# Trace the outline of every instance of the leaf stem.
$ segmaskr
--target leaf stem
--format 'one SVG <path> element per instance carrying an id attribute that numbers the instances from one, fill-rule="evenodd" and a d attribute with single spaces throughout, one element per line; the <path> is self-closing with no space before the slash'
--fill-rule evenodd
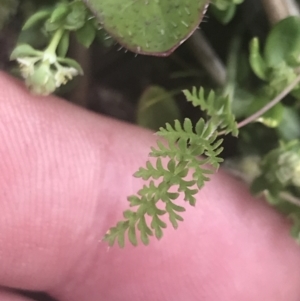
<path id="1" fill-rule="evenodd" d="M 299 15 L 299 8 L 295 0 L 262 0 L 265 10 L 268 16 L 269 21 L 271 24 L 275 24 L 287 17 L 293 15 Z"/>
<path id="2" fill-rule="evenodd" d="M 300 199 L 295 197 L 296 196 L 294 196 L 287 192 L 281 192 L 280 195 L 281 198 L 286 201 L 299 207 L 300 207 Z"/>
<path id="3" fill-rule="evenodd" d="M 188 44 L 194 56 L 200 65 L 203 66 L 211 78 L 214 82 L 216 84 L 221 87 L 225 86 L 226 82 L 227 74 L 226 68 L 204 35 L 198 30 L 196 30 L 191 37 L 187 40 L 187 44 Z"/>
<path id="4" fill-rule="evenodd" d="M 250 123 L 254 121 L 273 107 L 278 103 L 294 89 L 300 82 L 300 75 L 298 75 L 292 83 L 288 86 L 279 94 L 271 101 L 265 106 L 255 113 L 244 120 L 238 123 L 238 128 L 241 128 Z"/>
<path id="5" fill-rule="evenodd" d="M 48 46 L 45 51 L 48 55 L 55 55 L 56 57 L 56 50 L 64 32 L 64 30 L 63 28 L 59 28 L 54 34 Z"/>

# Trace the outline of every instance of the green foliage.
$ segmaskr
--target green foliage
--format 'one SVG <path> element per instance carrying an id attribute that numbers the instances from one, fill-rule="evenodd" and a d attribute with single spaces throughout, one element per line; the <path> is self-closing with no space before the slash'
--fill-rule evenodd
<path id="1" fill-rule="evenodd" d="M 66 41 L 68 40 L 70 31 L 76 31 L 76 36 L 79 42 L 86 47 L 89 47 L 93 41 L 96 35 L 97 28 L 97 24 L 94 18 L 90 14 L 86 7 L 80 0 L 69 1 L 63 1 L 59 2 L 54 6 L 39 10 L 28 19 L 23 26 L 23 30 L 27 30 L 33 27 L 42 25 L 45 32 L 50 34 L 60 29 L 64 29 L 65 34 L 63 39 L 62 39 L 61 43 L 65 44 L 63 53 L 66 53 L 68 49 L 68 44 Z"/>
<path id="2" fill-rule="evenodd" d="M 96 32 L 95 21 L 94 19 L 90 19 L 85 22 L 84 26 L 83 26 L 76 31 L 76 36 L 79 43 L 80 43 L 87 48 L 89 48 L 96 36 Z"/>
<path id="3" fill-rule="evenodd" d="M 245 0 L 213 0 L 211 9 L 214 15 L 222 24 L 226 24 L 230 22 L 233 18 L 235 15 L 237 7 L 237 5 L 241 4 Z"/>
<path id="4" fill-rule="evenodd" d="M 27 31 L 39 26 L 49 38 L 49 43 L 45 50 L 41 51 L 36 49 L 24 42 L 16 46 L 11 55 L 11 60 L 15 60 L 19 63 L 21 76 L 25 79 L 25 82 L 30 91 L 35 94 L 46 95 L 53 93 L 56 89 L 65 84 L 75 76 L 83 74 L 83 70 L 77 62 L 71 59 L 66 57 L 68 52 L 70 32 L 75 32 L 78 41 L 86 47 L 90 46 L 96 36 L 97 24 L 88 11 L 82 1 L 76 0 L 72 1 L 61 1 L 56 4 L 40 10 L 33 14 L 25 23 L 22 30 Z"/>
<path id="5" fill-rule="evenodd" d="M 160 127 L 164 126 L 166 122 L 169 123 L 173 122 L 176 119 L 180 119 L 181 114 L 179 109 L 174 99 L 172 94 L 163 88 L 158 86 L 150 86 L 145 90 L 140 99 L 138 104 L 136 121 L 138 125 L 157 131 Z"/>
<path id="6" fill-rule="evenodd" d="M 275 206 L 289 217 L 291 218 L 294 224 L 291 231 L 292 235 L 300 242 L 300 229 L 299 225 L 300 219 L 300 204 L 299 200 L 300 194 L 300 140 L 292 140 L 288 142 L 281 142 L 277 148 L 273 149 L 264 156 L 260 163 L 260 175 L 252 182 L 251 189 L 254 194 L 259 194 L 263 193 L 270 204 Z"/>
<path id="7" fill-rule="evenodd" d="M 213 0 L 212 2 L 217 8 L 221 10 L 225 10 L 229 9 L 232 5 L 236 5 L 240 4 L 245 0 Z"/>
<path id="8" fill-rule="evenodd" d="M 272 128 L 276 128 L 282 123 L 285 107 L 282 103 L 278 103 L 277 105 L 270 109 L 264 114 L 263 114 L 258 118 L 256 120 L 257 122 L 261 122 L 262 123 L 268 127 Z M 267 98 L 267 93 L 261 93 L 256 95 L 255 101 L 251 101 L 253 102 L 248 106 L 248 113 L 249 115 L 253 114 L 259 110 L 270 102 L 270 98 L 268 96 Z"/>
<path id="9" fill-rule="evenodd" d="M 230 101 L 228 97 L 216 97 L 215 92 L 211 91 L 206 100 L 205 96 L 205 92 L 203 88 L 201 88 L 198 93 L 197 90 L 194 86 L 192 92 L 185 90 L 184 93 L 188 101 L 192 102 L 193 106 L 195 107 L 199 106 L 202 110 L 206 112 L 213 122 L 217 124 L 220 129 L 223 129 L 225 134 L 227 134 L 231 132 L 233 136 L 238 136 L 238 131 L 234 116 L 232 113 L 231 108 Z"/>
<path id="10" fill-rule="evenodd" d="M 27 86 L 32 93 L 40 95 L 47 95 L 55 91 L 59 87 L 75 76 L 83 73 L 81 66 L 73 59 L 66 58 L 63 56 L 57 56 L 57 49 L 59 45 L 62 45 L 61 41 L 64 34 L 64 30 L 59 29 L 54 34 L 47 48 L 43 51 L 39 51 L 26 44 L 19 45 L 15 48 L 10 57 L 11 60 L 17 60 L 20 66 L 20 72 Z M 61 54 L 65 54 L 65 50 L 60 49 Z"/>
<path id="11" fill-rule="evenodd" d="M 268 35 L 264 49 L 263 56 L 260 52 L 259 42 L 257 38 L 253 39 L 250 44 L 250 64 L 254 72 L 259 78 L 268 82 L 269 84 L 269 95 L 275 95 L 280 92 L 297 77 L 297 68 L 300 64 L 300 17 L 294 15 L 293 17 L 289 17 L 276 24 Z M 294 94 L 296 95 L 300 93 L 299 86 L 294 89 Z"/>
<path id="12" fill-rule="evenodd" d="M 300 119 L 297 101 L 300 96 L 300 88 L 298 80 L 286 94 L 290 94 L 289 100 L 284 103 L 279 103 L 256 120 L 262 123 L 269 128 L 274 128 L 273 132 L 267 128 L 250 127 L 241 131 L 240 137 L 243 144 L 243 153 L 248 155 L 254 152 L 259 159 L 259 172 L 251 181 L 251 192 L 256 195 L 263 194 L 268 202 L 290 218 L 294 222 L 290 233 L 300 242 L 300 184 L 299 180 L 300 162 L 300 134 L 299 129 Z M 294 16 L 278 22 L 270 31 L 265 42 L 263 51 L 260 50 L 259 40 L 255 38 L 251 40 L 249 63 L 254 73 L 263 83 L 263 87 L 259 90 L 247 109 L 250 115 L 268 103 L 274 97 L 284 90 L 299 77 L 300 57 L 300 17 Z M 261 141 L 265 142 L 260 145 Z"/>
<path id="13" fill-rule="evenodd" d="M 91 9 L 107 32 L 126 48 L 137 53 L 164 56 L 172 52 L 187 39 L 198 26 L 206 10 L 208 4 L 208 0 L 154 0 L 150 1 L 120 0 L 83 0 Z"/>
<path id="14" fill-rule="evenodd" d="M 249 115 L 253 113 L 268 103 L 270 99 L 274 97 L 282 91 L 296 79 L 299 73 L 300 59 L 299 61 L 300 53 L 300 17 L 289 17 L 277 23 L 272 29 L 267 37 L 263 51 L 261 53 L 259 39 L 254 37 L 250 43 L 250 52 L 249 61 L 252 69 L 256 76 L 267 84 L 257 94 L 255 99 L 248 108 Z M 256 120 L 270 127 L 279 127 L 280 130 L 285 128 L 283 121 L 284 116 L 289 109 L 284 105 L 280 103 L 261 116 Z M 297 83 L 290 93 L 298 99 L 300 95 L 300 87 Z M 293 115 L 293 119 L 296 123 L 297 118 Z M 291 122 L 289 124 L 291 128 Z"/>
<path id="15" fill-rule="evenodd" d="M 300 187 L 300 142 L 297 140 L 293 140 L 288 142 L 281 142 L 278 148 L 272 150 L 266 154 L 261 162 L 260 166 L 262 174 L 255 180 L 252 186 L 252 190 L 257 194 L 263 190 L 268 190 L 273 199 L 276 199 L 283 190 L 287 189 L 291 186 Z"/>
<path id="16" fill-rule="evenodd" d="M 138 191 L 137 195 L 133 195 L 128 198 L 131 207 L 137 207 L 136 211 L 128 210 L 123 213 L 125 219 L 109 230 L 104 239 L 112 246 L 116 239 L 120 246 L 124 247 L 126 231 L 131 244 L 137 245 L 137 231 L 139 231 L 141 240 L 144 244 L 149 244 L 149 236 L 155 235 L 158 240 L 163 236 L 163 229 L 168 226 L 161 216 L 166 215 L 174 228 L 178 228 L 178 222 L 184 220 L 180 214 L 185 208 L 174 202 L 181 195 L 185 201 L 194 206 L 196 202 L 196 194 L 209 179 L 209 175 L 217 171 L 222 160 L 219 156 L 223 149 L 221 145 L 222 139 L 218 138 L 218 128 L 227 133 L 233 133 L 237 136 L 237 126 L 230 111 L 229 100 L 223 97 L 217 97 L 212 91 L 205 100 L 203 88 L 198 94 L 194 88 L 193 93 L 185 92 L 185 93 L 194 106 L 200 106 L 209 116 L 207 121 L 200 119 L 194 127 L 190 119 L 185 119 L 182 125 L 177 119 L 173 126 L 167 123 L 165 128 L 160 128 L 157 134 L 166 140 L 166 144 L 158 139 L 157 146 L 151 148 L 150 157 L 156 158 L 156 164 L 147 161 L 146 167 L 138 169 L 134 176 L 149 182 Z"/>
<path id="17" fill-rule="evenodd" d="M 122 248 L 127 238 L 135 246 L 140 240 L 147 245 L 152 235 L 160 239 L 169 221 L 175 229 L 183 219 L 184 206 L 177 204 L 180 199 L 194 207 L 198 192 L 218 169 L 223 160 L 220 155 L 223 149 L 221 135 L 231 134 L 239 137 L 236 158 L 231 159 L 234 172 L 242 172 L 242 177 L 249 185 L 254 194 L 263 194 L 268 202 L 293 220 L 292 235 L 300 242 L 300 108 L 298 103 L 300 96 L 300 16 L 295 16 L 284 19 L 273 26 L 264 42 L 254 37 L 250 43 L 249 55 L 244 51 L 242 46 L 247 38 L 242 25 L 233 35 L 233 41 L 228 49 L 227 82 L 217 90 L 206 93 L 207 88 L 183 90 L 187 100 L 205 116 L 194 124 L 187 118 L 180 122 L 180 113 L 173 99 L 173 93 L 154 85 L 143 93 L 138 106 L 137 119 L 140 125 L 157 130 L 161 139 L 151 149 L 149 161 L 133 175 L 145 181 L 144 186 L 134 195 L 128 197 L 130 208 L 123 213 L 124 218 L 108 231 L 104 238 L 112 246 L 116 240 Z M 17 61 L 26 84 L 34 94 L 48 95 L 83 71 L 77 62 L 67 57 L 70 44 L 70 35 L 72 31 L 78 42 L 88 48 L 94 41 L 111 44 L 115 40 L 128 49 L 136 53 L 163 56 L 169 55 L 192 34 L 204 16 L 209 0 L 147 0 L 143 1 L 129 0 L 49 0 L 24 23 L 22 35 L 10 58 Z M 212 0 L 211 11 L 218 21 L 224 24 L 229 23 L 235 15 L 237 7 L 244 0 Z M 0 28 L 16 10 L 19 0 L 0 0 Z M 37 46 L 33 40 L 38 31 L 43 38 Z M 245 119 L 237 124 L 236 117 Z M 240 127 L 253 123 L 239 131 Z M 254 82 L 251 68 L 256 77 Z M 25 40 L 32 33 L 31 40 Z"/>

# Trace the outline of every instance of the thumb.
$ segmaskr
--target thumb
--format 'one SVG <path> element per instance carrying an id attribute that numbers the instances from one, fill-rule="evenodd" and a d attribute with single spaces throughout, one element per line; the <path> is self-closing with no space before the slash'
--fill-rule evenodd
<path id="1" fill-rule="evenodd" d="M 97 250 L 100 241 L 111 223 L 106 221 L 121 212 L 126 203 L 126 195 L 132 191 L 132 177 L 125 177 L 134 171 L 145 158 L 145 148 L 140 147 L 150 135 L 145 131 L 98 116 L 54 97 L 42 98 L 29 95 L 20 83 L 0 73 L 0 183 L 1 199 L 0 241 L 6 243 L 1 245 L 0 258 L 0 285 L 36 290 L 45 290 L 61 282 L 76 268 L 75 263 L 82 262 L 82 258 L 87 257 L 86 251 L 92 252 Z M 129 137 L 131 135 L 135 136 L 135 151 L 131 153 L 132 146 Z"/>

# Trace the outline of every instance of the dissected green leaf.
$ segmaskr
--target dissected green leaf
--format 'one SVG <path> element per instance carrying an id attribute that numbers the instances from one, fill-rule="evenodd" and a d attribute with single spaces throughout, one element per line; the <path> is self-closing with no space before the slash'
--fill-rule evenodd
<path id="1" fill-rule="evenodd" d="M 213 91 L 210 92 L 206 98 L 205 93 L 203 87 L 198 90 L 194 86 L 191 92 L 185 89 L 183 92 L 188 100 L 196 107 L 200 107 L 212 120 L 215 124 L 215 126 L 225 130 L 225 134 L 231 132 L 233 136 L 238 136 L 238 131 L 237 124 L 235 120 L 235 116 L 232 113 L 231 104 L 229 98 L 221 96 L 216 96 L 215 92 Z"/>
<path id="2" fill-rule="evenodd" d="M 125 219 L 110 229 L 104 238 L 112 246 L 116 240 L 124 244 L 124 228 L 127 233 L 130 242 L 136 246 L 136 230 L 140 230 L 140 236 L 143 243 L 149 244 L 149 236 L 155 235 L 158 240 L 163 236 L 163 230 L 167 225 L 161 216 L 167 215 L 173 227 L 177 229 L 179 221 L 183 221 L 183 217 L 179 214 L 186 210 L 175 202 L 179 195 L 193 207 L 196 203 L 196 195 L 206 182 L 210 180 L 209 176 L 217 170 L 223 160 L 220 155 L 223 149 L 221 145 L 222 141 L 218 136 L 217 128 L 221 128 L 227 132 L 237 133 L 237 129 L 230 110 L 228 98 L 216 97 L 212 92 L 205 98 L 203 89 L 199 92 L 194 88 L 192 93 L 184 92 L 194 106 L 199 106 L 206 111 L 209 118 L 206 123 L 202 118 L 194 126 L 191 120 L 186 118 L 182 124 L 177 120 L 171 124 L 167 123 L 165 127 L 161 127 L 157 134 L 165 140 L 166 144 L 158 140 L 156 147 L 152 147 L 149 156 L 156 158 L 156 162 L 146 161 L 146 167 L 142 167 L 133 175 L 149 182 L 135 195 L 128 198 L 131 207 L 135 207 L 136 211 L 126 210 L 123 215 Z M 217 121 L 217 113 L 222 117 Z"/>
<path id="3" fill-rule="evenodd" d="M 145 0 L 141 1 L 131 0 L 83 0 L 91 9 L 101 24 L 111 36 L 126 48 L 138 53 L 145 54 L 163 56 L 168 55 L 172 52 L 188 38 L 198 26 L 203 17 L 208 4 L 208 0 Z"/>

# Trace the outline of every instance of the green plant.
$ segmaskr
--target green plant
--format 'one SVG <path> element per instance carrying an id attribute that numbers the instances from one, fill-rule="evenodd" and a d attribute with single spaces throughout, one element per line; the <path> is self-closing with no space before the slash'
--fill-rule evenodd
<path id="1" fill-rule="evenodd" d="M 178 228 L 178 222 L 183 220 L 179 213 L 185 211 L 184 207 L 178 205 L 174 202 L 182 192 L 185 201 L 194 206 L 196 202 L 195 194 L 204 186 L 205 182 L 209 180 L 208 176 L 217 170 L 222 160 L 219 155 L 222 151 L 222 139 L 218 138 L 218 128 L 227 133 L 232 133 L 236 136 L 238 132 L 234 117 L 230 111 L 229 100 L 222 97 L 216 98 L 212 91 L 205 100 L 204 89 L 199 90 L 199 96 L 195 87 L 192 93 L 185 91 L 188 101 L 192 102 L 195 107 L 199 106 L 207 112 L 208 120 L 200 119 L 194 127 L 189 119 L 185 119 L 182 126 L 177 119 L 174 126 L 167 124 L 165 128 L 160 128 L 158 135 L 166 139 L 167 145 L 158 140 L 157 148 L 152 147 L 150 156 L 157 158 L 155 165 L 148 161 L 145 168 L 140 168 L 134 175 L 145 180 L 150 180 L 149 184 L 144 186 L 137 194 L 128 198 L 131 207 L 137 207 L 136 211 L 128 210 L 124 212 L 125 220 L 118 223 L 116 227 L 110 229 L 105 238 L 111 244 L 117 239 L 120 246 L 124 246 L 124 235 L 127 229 L 130 243 L 137 245 L 136 228 L 140 231 L 142 243 L 148 244 L 150 236 L 154 234 L 158 239 L 162 237 L 163 229 L 168 225 L 159 218 L 166 213 L 174 228 Z M 151 220 L 149 227 L 146 221 L 147 215 Z M 163 204 L 163 210 L 159 204 L 160 200 Z M 167 158 L 167 162 L 163 163 L 163 158 Z M 204 154 L 207 158 L 201 158 Z"/>
<path id="2" fill-rule="evenodd" d="M 127 234 L 132 245 L 138 245 L 138 236 L 144 244 L 148 244 L 150 235 L 160 239 L 167 224 L 164 218 L 166 215 L 174 228 L 178 228 L 178 222 L 183 220 L 181 213 L 186 209 L 176 203 L 180 195 L 190 205 L 194 206 L 196 202 L 195 196 L 212 174 L 218 170 L 222 161 L 222 138 L 229 134 L 239 138 L 239 147 L 238 156 L 229 162 L 235 173 L 240 172 L 254 194 L 264 194 L 268 202 L 275 206 L 294 221 L 292 235 L 300 241 L 300 182 L 298 178 L 300 174 L 300 115 L 298 102 L 300 97 L 300 16 L 283 18 L 270 31 L 265 41 L 263 54 L 261 54 L 259 38 L 255 38 L 250 42 L 249 53 L 243 50 L 239 41 L 241 35 L 235 38 L 228 61 L 226 82 L 220 87 L 208 93 L 204 92 L 211 87 L 183 91 L 188 102 L 202 113 L 202 117 L 194 124 L 188 117 L 181 121 L 168 122 L 165 127 L 161 127 L 161 119 L 157 123 L 145 120 L 144 116 L 155 116 L 154 103 L 167 112 L 168 119 L 179 118 L 179 112 L 170 93 L 159 87 L 153 87 L 142 97 L 139 108 L 148 108 L 139 110 L 145 127 L 159 128 L 157 134 L 164 140 L 158 140 L 156 146 L 151 148 L 149 161 L 135 173 L 135 177 L 143 179 L 146 183 L 136 194 L 128 197 L 131 209 L 124 211 L 124 219 L 106 233 L 104 239 L 112 246 L 116 240 L 123 248 Z M 195 31 L 207 8 L 208 1 L 184 0 L 155 0 L 151 1 L 115 0 L 77 0 L 69 1 L 60 0 L 41 8 L 28 19 L 23 27 L 24 31 L 34 31 L 37 27 L 42 28 L 45 38 L 45 50 L 38 49 L 22 40 L 12 53 L 10 58 L 19 62 L 21 75 L 25 80 L 26 85 L 33 93 L 46 95 L 53 92 L 75 76 L 83 74 L 83 70 L 77 62 L 67 57 L 70 34 L 74 33 L 79 43 L 88 48 L 96 38 L 104 43 L 106 37 L 119 42 L 122 46 L 139 54 L 162 56 L 169 55 Z M 212 12 L 219 21 L 226 25 L 231 21 L 241 0 L 214 0 L 212 6 Z M 7 11 L 0 19 L 1 25 L 16 8 L 13 3 L 0 0 L 0 6 L 8 7 Z M 244 83 L 253 79 L 253 72 L 260 81 L 255 87 L 250 88 Z M 259 141 L 268 141 L 266 146 Z M 239 68 L 243 64 L 249 68 Z"/>

